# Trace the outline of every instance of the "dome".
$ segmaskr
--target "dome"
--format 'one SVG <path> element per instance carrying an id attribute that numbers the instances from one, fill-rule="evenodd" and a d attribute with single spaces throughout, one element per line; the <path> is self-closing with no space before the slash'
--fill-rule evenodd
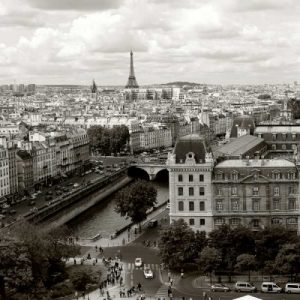
<path id="1" fill-rule="evenodd" d="M 189 155 L 193 156 L 196 162 L 196 163 L 205 162 L 205 157 L 207 152 L 210 152 L 209 148 L 206 144 L 205 140 L 200 136 L 196 134 L 191 134 L 179 138 L 176 143 L 175 146 L 173 153 L 176 155 L 176 163 L 181 163 L 186 161 L 187 155 Z"/>
<path id="2" fill-rule="evenodd" d="M 230 137 L 232 138 L 236 138 L 240 136 L 238 133 L 238 129 L 244 131 L 245 131 L 245 133 L 241 135 L 248 134 L 253 135 L 255 127 L 255 125 L 254 121 L 252 117 L 247 115 L 243 115 L 234 119 L 231 131 Z"/>

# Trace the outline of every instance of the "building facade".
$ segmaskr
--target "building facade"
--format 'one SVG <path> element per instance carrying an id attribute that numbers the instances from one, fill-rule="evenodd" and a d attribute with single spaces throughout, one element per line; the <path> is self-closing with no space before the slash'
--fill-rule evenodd
<path id="1" fill-rule="evenodd" d="M 263 159 L 259 158 L 251 159 L 242 157 L 238 159 L 227 159 L 216 162 L 213 158 L 209 148 L 201 137 L 196 135 L 190 135 L 181 138 L 177 141 L 173 153 L 169 154 L 167 164 L 169 177 L 170 220 L 177 220 L 181 218 L 195 230 L 209 232 L 223 224 L 228 224 L 233 227 L 241 225 L 248 227 L 254 230 L 259 230 L 271 225 L 280 224 L 291 230 L 300 232 L 299 185 L 299 175 L 296 163 L 285 159 Z"/>

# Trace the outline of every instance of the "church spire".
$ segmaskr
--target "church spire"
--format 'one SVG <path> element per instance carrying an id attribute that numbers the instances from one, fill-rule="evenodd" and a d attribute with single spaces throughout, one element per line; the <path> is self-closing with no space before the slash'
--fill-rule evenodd
<path id="1" fill-rule="evenodd" d="M 127 84 L 125 87 L 126 88 L 137 88 L 139 87 L 135 77 L 133 61 L 133 53 L 131 49 L 130 56 L 130 72 Z"/>

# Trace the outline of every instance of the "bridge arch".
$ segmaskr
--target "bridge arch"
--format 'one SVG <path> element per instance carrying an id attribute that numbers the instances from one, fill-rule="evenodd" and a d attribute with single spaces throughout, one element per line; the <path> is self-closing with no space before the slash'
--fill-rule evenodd
<path id="1" fill-rule="evenodd" d="M 133 167 L 129 167 L 128 172 L 128 176 L 132 177 L 137 178 L 143 179 L 149 181 L 150 179 L 150 177 L 147 171 L 142 168 L 135 166 L 131 166 Z"/>
<path id="2" fill-rule="evenodd" d="M 142 165 L 138 165 L 136 166 L 131 166 L 128 170 L 128 175 L 132 177 L 135 177 L 148 180 L 156 180 L 168 181 L 169 175 L 166 166 L 156 166 Z"/>

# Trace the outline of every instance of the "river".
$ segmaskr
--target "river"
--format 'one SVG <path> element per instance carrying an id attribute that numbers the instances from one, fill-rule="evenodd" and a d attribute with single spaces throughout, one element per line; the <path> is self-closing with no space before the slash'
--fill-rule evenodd
<path id="1" fill-rule="evenodd" d="M 90 238 L 100 233 L 103 237 L 108 238 L 117 230 L 130 223 L 130 220 L 122 217 L 114 211 L 115 204 L 116 200 L 116 194 L 114 194 L 105 199 L 104 201 L 93 207 L 68 223 L 68 226 L 74 231 L 74 235 L 83 238 Z M 168 183 L 164 182 L 157 182 L 153 181 L 155 182 L 151 182 L 157 190 L 157 205 L 162 203 L 168 200 L 169 196 Z"/>

